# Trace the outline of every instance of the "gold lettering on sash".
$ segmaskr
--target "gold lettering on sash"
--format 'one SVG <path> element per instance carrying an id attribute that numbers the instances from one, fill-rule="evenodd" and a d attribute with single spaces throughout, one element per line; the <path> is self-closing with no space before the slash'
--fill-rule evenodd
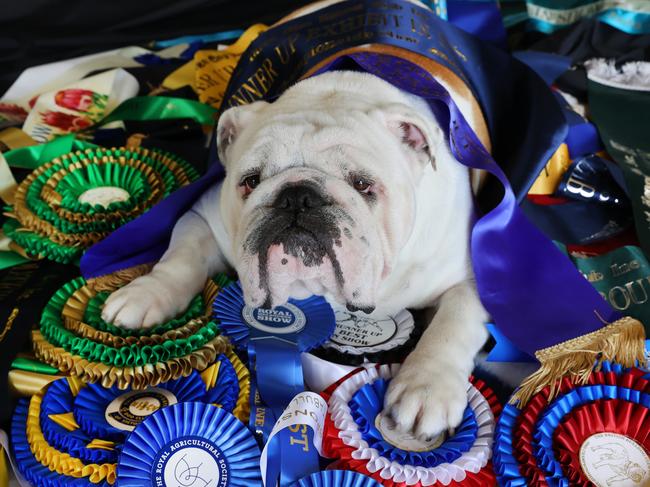
<path id="1" fill-rule="evenodd" d="M 317 24 L 301 23 L 287 28 L 284 39 L 270 37 L 260 44 L 248 57 L 248 62 L 256 62 L 257 70 L 246 79 L 231 87 L 229 98 L 224 105 L 228 107 L 244 105 L 263 98 L 272 90 L 277 91 L 301 76 L 304 66 L 314 57 L 323 55 L 342 45 L 372 43 L 383 37 L 405 42 L 416 46 L 434 37 L 426 12 L 413 8 L 405 10 L 403 6 L 388 1 L 379 0 L 370 2 L 371 6 L 382 11 L 368 12 L 362 3 L 319 14 Z M 430 48 L 428 53 L 449 66 L 468 85 L 468 81 L 456 63 L 443 51 L 454 52 L 463 62 L 468 60 L 457 46 L 451 46 L 445 38 L 438 34 L 441 49 Z M 297 56 L 299 42 L 312 42 L 313 46 L 301 57 Z M 395 31 L 394 29 L 410 25 L 410 35 Z M 277 68 L 281 66 L 292 66 L 284 69 L 281 81 Z M 261 53 L 267 53 L 268 58 L 260 59 Z M 229 71 L 223 77 L 228 78 L 233 71 Z"/>
<path id="2" fill-rule="evenodd" d="M 296 51 L 295 43 L 298 37 L 294 35 L 289 41 L 287 45 L 283 45 L 277 46 L 274 49 L 277 55 L 280 62 L 285 65 L 289 63 L 291 59 L 291 55 L 293 55 Z"/>
<path id="3" fill-rule="evenodd" d="M 263 94 L 263 92 L 259 90 L 255 84 L 254 85 L 254 81 L 252 84 L 244 83 L 242 86 L 243 89 L 252 94 L 258 98 L 262 98 Z M 249 78 L 249 80 L 253 81 L 253 78 L 256 78 L 256 75 L 254 73 L 253 77 Z"/>
<path id="4" fill-rule="evenodd" d="M 588 275 L 583 273 L 584 277 L 590 282 L 598 282 L 603 280 L 605 276 L 601 273 L 594 270 L 591 270 Z"/>
<path id="5" fill-rule="evenodd" d="M 610 266 L 610 268 L 614 277 L 617 277 L 627 273 L 631 272 L 640 268 L 640 263 L 636 259 L 632 260 L 632 261 L 620 264 L 615 263 Z"/>
<path id="6" fill-rule="evenodd" d="M 229 106 L 243 105 L 263 98 L 269 90 L 274 80 L 278 77 L 278 73 L 273 67 L 273 62 L 270 58 L 266 58 L 262 62 L 260 67 L 256 70 L 254 74 L 247 79 L 232 96 L 229 102 Z"/>
<path id="7" fill-rule="evenodd" d="M 259 406 L 256 410 L 255 417 L 255 425 L 259 427 L 261 427 L 264 425 L 265 421 L 266 412 L 265 408 L 261 408 Z"/>
<path id="8" fill-rule="evenodd" d="M 29 279 L 34 271 L 38 268 L 38 264 L 34 263 L 27 263 L 18 267 L 10 269 L 8 273 L 4 276 L 0 282 L 0 300 L 4 300 L 11 294 L 24 285 Z"/>
<path id="9" fill-rule="evenodd" d="M 631 302 L 630 298 L 626 292 L 625 288 L 619 286 L 615 286 L 609 290 L 608 296 L 609 300 L 613 307 L 619 310 L 626 310 L 630 306 Z M 623 303 L 622 305 L 620 299 L 622 297 Z"/>
<path id="10" fill-rule="evenodd" d="M 644 304 L 648 301 L 648 292 L 645 285 L 644 279 L 636 279 L 638 280 L 626 283 L 625 287 L 632 301 L 635 305 Z M 642 294 L 641 298 L 635 289 L 640 290 Z M 650 282 L 650 280 L 647 281 Z"/>
<path id="11" fill-rule="evenodd" d="M 1 343 L 12 328 L 14 322 L 19 313 L 19 309 L 17 308 L 13 308 L 12 312 L 8 318 L 2 331 L 0 334 L 0 341 Z"/>
<path id="12" fill-rule="evenodd" d="M 650 291 L 650 276 L 630 281 L 621 286 L 614 286 L 606 293 L 600 293 L 614 308 L 620 311 L 625 311 L 631 306 L 645 304 L 649 301 Z"/>
<path id="13" fill-rule="evenodd" d="M 291 445 L 297 444 L 302 445 L 302 449 L 305 453 L 309 451 L 309 446 L 307 432 L 307 425 L 294 425 L 288 426 L 289 431 L 293 433 L 299 433 L 299 436 L 297 438 L 292 435 L 289 436 L 290 444 Z"/>

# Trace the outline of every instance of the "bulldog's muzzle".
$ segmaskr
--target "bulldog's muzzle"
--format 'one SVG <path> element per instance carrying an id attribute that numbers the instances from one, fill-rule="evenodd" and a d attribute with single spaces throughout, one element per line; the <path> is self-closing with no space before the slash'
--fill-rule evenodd
<path id="1" fill-rule="evenodd" d="M 281 188 L 268 206 L 262 221 L 248 237 L 245 246 L 246 251 L 258 256 L 260 281 L 261 287 L 268 288 L 269 256 L 271 249 L 281 247 L 286 257 L 281 263 L 286 264 L 289 258 L 297 259 L 306 267 L 319 267 L 329 258 L 339 285 L 343 285 L 343 274 L 333 247 L 342 245 L 336 210 L 330 199 L 322 193 L 316 184 L 310 181 L 302 181 L 288 184 Z"/>

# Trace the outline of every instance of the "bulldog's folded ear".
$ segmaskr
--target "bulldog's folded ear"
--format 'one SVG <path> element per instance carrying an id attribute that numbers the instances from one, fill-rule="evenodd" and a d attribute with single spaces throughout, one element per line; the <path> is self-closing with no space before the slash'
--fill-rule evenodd
<path id="1" fill-rule="evenodd" d="M 227 164 L 229 151 L 235 141 L 241 134 L 242 130 L 254 120 L 260 110 L 269 104 L 264 101 L 256 101 L 256 102 L 246 105 L 231 108 L 223 112 L 218 121 L 216 135 L 217 133 L 217 148 L 220 161 L 224 164 Z"/>
<path id="2" fill-rule="evenodd" d="M 388 129 L 404 144 L 413 151 L 415 158 L 422 163 L 431 163 L 435 171 L 436 163 L 435 155 L 437 147 L 440 143 L 444 143 L 442 131 L 433 120 L 428 120 L 423 117 L 414 109 L 406 105 L 398 104 L 384 107 L 380 110 L 381 115 Z"/>

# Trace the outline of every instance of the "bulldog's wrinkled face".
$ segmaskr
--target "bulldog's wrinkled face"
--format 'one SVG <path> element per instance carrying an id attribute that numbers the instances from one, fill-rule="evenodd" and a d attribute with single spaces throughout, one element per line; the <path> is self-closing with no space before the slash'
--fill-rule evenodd
<path id="1" fill-rule="evenodd" d="M 269 307 L 283 303 L 290 297 L 300 299 L 313 294 L 325 295 L 353 310 L 372 311 L 376 306 L 377 290 L 382 278 L 388 275 L 397 254 L 409 237 L 413 227 L 415 186 L 423 170 L 432 170 L 431 138 L 437 129 L 406 104 L 395 103 L 395 97 L 404 97 L 389 85 L 373 77 L 371 87 L 328 83 L 328 73 L 296 84 L 274 103 L 260 102 L 226 111 L 220 119 L 217 132 L 220 157 L 228 172 L 221 191 L 220 211 L 231 241 L 232 260 L 242 284 L 248 305 Z M 383 89 L 390 90 L 391 96 L 386 97 Z"/>

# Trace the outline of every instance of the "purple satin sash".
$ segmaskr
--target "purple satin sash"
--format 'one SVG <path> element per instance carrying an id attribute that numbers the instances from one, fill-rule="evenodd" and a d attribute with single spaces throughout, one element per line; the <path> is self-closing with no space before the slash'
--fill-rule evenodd
<path id="1" fill-rule="evenodd" d="M 517 204 L 512 188 L 503 172 L 483 146 L 444 87 L 422 68 L 400 58 L 372 53 L 357 53 L 349 56 L 364 70 L 389 82 L 397 87 L 427 100 L 446 132 L 452 152 L 458 161 L 471 168 L 484 169 L 499 179 L 505 193 L 499 204 L 475 223 L 471 237 L 471 250 L 473 267 L 481 300 L 501 332 L 521 350 L 533 356 L 536 351 L 596 330 L 603 326 L 601 318 L 611 323 L 621 317 L 576 269 L 569 259 L 527 219 Z M 552 144 L 555 148 L 563 142 L 566 133 L 557 133 Z"/>

